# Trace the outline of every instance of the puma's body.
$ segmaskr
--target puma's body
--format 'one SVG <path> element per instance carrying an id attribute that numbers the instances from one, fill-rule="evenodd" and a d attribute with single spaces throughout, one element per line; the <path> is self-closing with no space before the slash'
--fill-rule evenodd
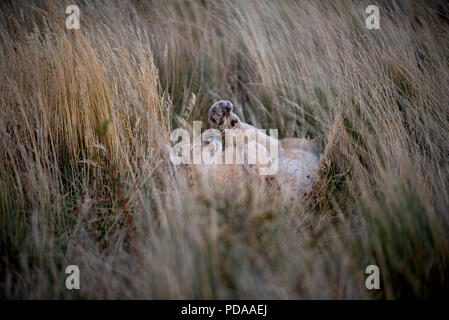
<path id="1" fill-rule="evenodd" d="M 232 112 L 233 106 L 231 102 L 227 101 L 219 101 L 212 106 L 209 111 L 209 122 L 212 128 L 220 130 L 224 134 L 226 129 L 240 129 L 245 133 L 246 143 L 255 143 L 271 153 L 273 153 L 272 146 L 277 146 L 278 158 L 278 169 L 274 176 L 283 194 L 284 200 L 289 201 L 296 198 L 303 199 L 311 192 L 314 180 L 316 176 L 319 162 L 319 158 L 316 153 L 313 141 L 307 139 L 293 138 L 287 138 L 279 140 L 269 136 L 260 130 L 240 120 L 238 116 Z"/>
<path id="2" fill-rule="evenodd" d="M 196 171 L 202 176 L 207 179 L 211 179 L 214 183 L 218 183 L 222 185 L 228 185 L 238 181 L 243 182 L 246 178 L 253 177 L 257 177 L 261 167 L 264 167 L 260 162 L 252 163 L 248 163 L 248 152 L 255 151 L 264 154 L 265 158 L 269 158 L 269 153 L 262 145 L 258 144 L 254 141 L 249 141 L 243 150 L 243 161 L 239 164 L 232 163 L 226 164 L 225 151 L 222 146 L 222 143 L 212 137 L 207 141 L 203 142 L 202 149 L 211 155 L 214 155 L 214 161 L 207 163 L 204 162 L 199 165 L 195 165 Z"/>
<path id="3" fill-rule="evenodd" d="M 301 199 L 305 197 L 311 192 L 318 168 L 319 160 L 317 155 L 307 150 L 296 147 L 285 148 L 281 146 L 279 158 L 278 171 L 276 175 L 277 181 L 285 199 L 292 200 L 296 198 Z"/>

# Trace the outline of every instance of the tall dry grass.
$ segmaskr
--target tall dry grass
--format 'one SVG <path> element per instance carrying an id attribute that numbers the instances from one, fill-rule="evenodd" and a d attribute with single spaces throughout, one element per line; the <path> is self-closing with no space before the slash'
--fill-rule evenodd
<path id="1" fill-rule="evenodd" d="M 8 2 L 0 6 L 0 122 L 1 298 L 425 298 L 447 295 L 449 262 L 448 240 L 449 174 L 449 48 L 447 10 L 443 2 L 381 2 L 381 30 L 366 30 L 363 12 L 368 2 L 332 1 L 229 1 L 207 2 L 189 0 L 183 1 L 81 1 L 81 30 L 65 30 L 65 8 L 68 3 L 38 1 Z M 276 192 L 267 195 L 259 186 L 238 184 L 225 191 L 184 176 L 183 171 L 169 162 L 167 150 L 170 130 L 198 119 L 204 122 L 210 103 L 221 98 L 232 100 L 241 119 L 262 128 L 278 128 L 280 136 L 308 136 L 320 142 L 322 154 L 319 180 L 309 201 L 285 207 Z M 381 291 L 367 291 L 365 287 L 365 267 L 376 263 L 381 269 Z M 81 271 L 81 290 L 72 292 L 65 288 L 65 266 L 77 264 Z"/>

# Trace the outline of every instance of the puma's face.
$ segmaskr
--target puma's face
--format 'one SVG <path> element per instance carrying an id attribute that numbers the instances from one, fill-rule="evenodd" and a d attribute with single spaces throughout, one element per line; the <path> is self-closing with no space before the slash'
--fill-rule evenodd
<path id="1" fill-rule="evenodd" d="M 208 116 L 208 120 L 211 127 L 218 130 L 223 133 L 225 129 L 232 129 L 236 127 L 240 122 L 240 120 L 237 115 L 233 113 L 233 105 L 230 101 L 220 100 L 212 105 L 209 110 Z"/>
<path id="2" fill-rule="evenodd" d="M 210 155 L 214 155 L 217 152 L 221 152 L 222 150 L 222 145 L 220 141 L 216 139 L 214 138 L 216 137 L 211 136 L 206 140 L 202 142 L 202 148 L 208 151 Z"/>

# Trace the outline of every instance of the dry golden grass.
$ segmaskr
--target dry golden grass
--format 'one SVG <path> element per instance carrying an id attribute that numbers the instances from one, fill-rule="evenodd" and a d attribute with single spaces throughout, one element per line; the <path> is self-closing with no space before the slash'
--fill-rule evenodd
<path id="1" fill-rule="evenodd" d="M 363 12 L 368 2 L 332 1 L 229 1 L 207 2 L 189 0 L 183 1 L 128 1 L 82 2 L 80 30 L 65 30 L 65 6 L 57 1 L 12 1 L 0 5 L 0 251 L 0 298 L 423 298 L 447 295 L 449 263 L 449 47 L 447 9 L 442 2 L 411 3 L 402 0 L 400 8 L 381 1 L 381 30 L 366 30 Z M 167 150 L 170 131 L 193 120 L 206 120 L 208 106 L 220 98 L 232 100 L 241 119 L 261 128 L 278 128 L 280 137 L 308 136 L 321 142 L 320 178 L 306 204 L 296 203 L 286 208 L 277 192 L 267 194 L 261 185 L 238 183 L 225 190 L 184 176 L 183 170 L 170 163 Z M 381 290 L 373 292 L 365 290 L 365 267 L 370 264 L 379 264 L 382 279 Z M 81 291 L 65 290 L 65 266 L 76 263 L 81 269 Z"/>

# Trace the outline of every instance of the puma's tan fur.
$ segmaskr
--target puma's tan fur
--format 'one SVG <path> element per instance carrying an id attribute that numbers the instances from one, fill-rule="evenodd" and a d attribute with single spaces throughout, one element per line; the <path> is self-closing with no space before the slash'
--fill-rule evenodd
<path id="1" fill-rule="evenodd" d="M 268 151 L 270 142 L 278 147 L 278 169 L 275 175 L 276 180 L 283 194 L 284 200 L 289 201 L 296 198 L 303 199 L 311 192 L 314 180 L 316 176 L 319 163 L 319 158 L 316 151 L 316 146 L 312 140 L 297 138 L 288 138 L 277 140 L 271 137 L 254 127 L 240 120 L 238 116 L 233 111 L 233 106 L 231 102 L 227 101 L 218 101 L 209 109 L 209 122 L 212 128 L 218 129 L 223 135 L 226 129 L 251 129 L 245 135 L 248 144 L 252 142 L 260 145 Z M 232 176 L 236 172 L 231 169 L 228 174 Z M 222 170 L 227 171 L 230 167 L 223 167 Z"/>

